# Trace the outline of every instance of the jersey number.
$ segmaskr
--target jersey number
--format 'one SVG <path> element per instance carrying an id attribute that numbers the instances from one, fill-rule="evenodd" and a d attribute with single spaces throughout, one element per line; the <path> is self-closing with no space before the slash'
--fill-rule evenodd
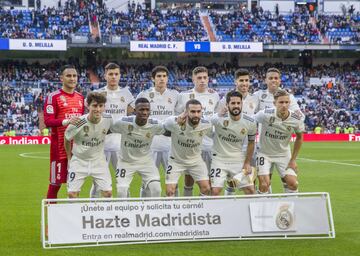
<path id="1" fill-rule="evenodd" d="M 210 173 L 210 177 L 212 178 L 216 177 L 220 177 L 221 169 L 219 168 L 215 168 L 217 169 L 211 169 Z"/>
<path id="2" fill-rule="evenodd" d="M 169 175 L 172 169 L 172 166 L 170 165 L 169 164 L 166 170 L 166 174 Z"/>
<path id="3" fill-rule="evenodd" d="M 257 165 L 264 165 L 264 157 L 257 157 L 256 162 Z"/>
<path id="4" fill-rule="evenodd" d="M 68 179 L 69 181 L 73 181 L 75 177 L 75 172 L 69 172 L 68 175 Z"/>
<path id="5" fill-rule="evenodd" d="M 120 177 L 123 178 L 125 177 L 126 171 L 125 169 L 116 169 L 116 178 Z"/>

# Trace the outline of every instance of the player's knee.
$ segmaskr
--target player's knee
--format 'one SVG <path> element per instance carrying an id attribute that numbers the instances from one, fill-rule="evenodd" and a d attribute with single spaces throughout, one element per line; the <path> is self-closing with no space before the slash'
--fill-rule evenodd
<path id="1" fill-rule="evenodd" d="M 221 194 L 222 188 L 217 187 L 216 189 L 216 187 L 214 188 L 215 187 L 211 188 L 211 195 L 215 196 L 219 196 Z"/>
<path id="2" fill-rule="evenodd" d="M 209 184 L 207 183 L 203 183 L 205 184 L 200 184 L 200 193 L 203 195 L 210 195 L 211 189 Z"/>
<path id="3" fill-rule="evenodd" d="M 71 198 L 78 198 L 79 196 L 79 192 L 68 192 L 68 197 Z"/>
<path id="4" fill-rule="evenodd" d="M 161 195 L 161 185 L 159 180 L 152 180 L 148 182 L 145 189 L 147 198 L 148 197 L 160 197 Z"/>
<path id="5" fill-rule="evenodd" d="M 261 193 L 265 193 L 268 192 L 269 188 L 269 184 L 266 182 L 261 183 L 259 185 L 259 189 Z"/>
<path id="6" fill-rule="evenodd" d="M 102 196 L 107 198 L 112 197 L 112 191 L 102 191 Z"/>
<path id="7" fill-rule="evenodd" d="M 298 182 L 296 177 L 294 176 L 289 175 L 285 176 L 285 178 L 288 189 L 293 190 L 297 190 L 298 188 Z"/>
<path id="8" fill-rule="evenodd" d="M 166 193 L 167 197 L 174 197 L 175 195 L 176 187 L 168 186 L 166 189 Z"/>
<path id="9" fill-rule="evenodd" d="M 128 196 L 128 187 L 117 187 L 117 197 L 120 198 L 127 198 Z"/>
<path id="10" fill-rule="evenodd" d="M 255 187 L 253 186 L 247 186 L 249 187 L 244 187 L 243 190 L 245 194 L 255 194 Z"/>

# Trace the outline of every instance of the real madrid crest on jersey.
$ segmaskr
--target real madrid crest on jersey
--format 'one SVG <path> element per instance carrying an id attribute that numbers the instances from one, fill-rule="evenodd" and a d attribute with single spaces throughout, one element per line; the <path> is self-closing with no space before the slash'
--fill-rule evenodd
<path id="1" fill-rule="evenodd" d="M 190 99 L 194 99 L 195 98 L 195 94 L 192 93 L 189 95 Z"/>
<path id="2" fill-rule="evenodd" d="M 200 131 L 199 134 L 200 137 L 204 136 L 203 135 L 203 131 Z"/>
<path id="3" fill-rule="evenodd" d="M 150 92 L 149 94 L 150 102 L 154 102 L 153 99 L 155 95 L 154 92 Z"/>
<path id="4" fill-rule="evenodd" d="M 213 105 L 213 103 L 212 99 L 209 99 L 209 104 L 212 105 Z"/>
<path id="5" fill-rule="evenodd" d="M 269 126 L 273 126 L 272 125 L 275 121 L 275 117 L 271 116 L 273 117 L 270 117 L 269 122 Z"/>
<path id="6" fill-rule="evenodd" d="M 286 204 L 284 204 L 280 206 L 279 211 L 276 217 L 276 225 L 279 229 L 283 230 L 287 230 L 288 229 L 292 226 L 294 221 L 294 217 L 290 210 L 289 211 L 290 205 Z"/>
<path id="7" fill-rule="evenodd" d="M 60 99 L 63 103 L 63 106 L 67 107 L 66 106 L 68 105 L 66 99 L 66 97 L 62 95 L 61 94 Z"/>
<path id="8" fill-rule="evenodd" d="M 172 104 L 172 100 L 169 96 L 168 101 L 169 102 L 167 103 Z"/>
<path id="9" fill-rule="evenodd" d="M 150 139 L 151 137 L 151 136 L 150 132 L 147 132 L 146 134 L 146 138 Z"/>
<path id="10" fill-rule="evenodd" d="M 125 99 L 122 95 L 120 99 L 121 102 L 125 102 Z"/>
<path id="11" fill-rule="evenodd" d="M 106 129 L 103 129 L 102 133 L 106 135 L 107 132 Z"/>
<path id="12" fill-rule="evenodd" d="M 128 127 L 128 135 L 132 135 L 131 134 L 134 128 L 133 125 L 129 124 Z"/>
<path id="13" fill-rule="evenodd" d="M 87 125 L 83 127 L 83 130 L 85 134 L 83 135 L 86 137 L 90 136 L 88 135 L 89 129 L 89 125 L 88 127 Z"/>
<path id="14" fill-rule="evenodd" d="M 245 132 L 247 132 L 245 128 L 244 127 L 241 131 L 242 136 L 243 135 L 247 133 Z"/>
<path id="15" fill-rule="evenodd" d="M 267 97 L 267 94 L 262 94 L 261 98 L 264 99 Z"/>
<path id="16" fill-rule="evenodd" d="M 223 123 L 224 128 L 223 126 L 223 128 L 226 130 L 229 124 L 229 120 L 224 120 Z"/>
<path id="17" fill-rule="evenodd" d="M 293 129 L 289 126 L 286 127 L 288 131 L 291 131 Z"/>

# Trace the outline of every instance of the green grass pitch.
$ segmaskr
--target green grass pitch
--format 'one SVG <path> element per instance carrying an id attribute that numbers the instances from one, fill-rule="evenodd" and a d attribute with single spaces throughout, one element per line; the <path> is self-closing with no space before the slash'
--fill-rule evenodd
<path id="1" fill-rule="evenodd" d="M 205 242 L 171 243 L 163 244 L 125 245 L 102 247 L 44 250 L 40 241 L 40 227 L 41 201 L 45 196 L 48 184 L 49 168 L 49 146 L 45 145 L 9 146 L 1 145 L 0 152 L 0 256 L 15 255 L 84 255 L 88 256 L 108 255 L 167 255 L 171 256 L 200 255 L 249 255 L 253 256 L 260 255 L 360 255 L 360 206 L 359 202 L 360 194 L 360 143 L 356 142 L 310 143 L 304 143 L 298 162 L 300 170 L 299 179 L 301 192 L 329 192 L 333 210 L 336 234 L 336 239 L 245 241 Z M 131 191 L 132 195 L 138 196 L 140 179 L 136 176 Z M 273 192 L 281 192 L 278 175 L 273 178 Z M 87 197 L 90 182 L 87 182 L 80 196 Z M 67 196 L 63 187 L 60 193 L 61 199 Z M 27 158 L 20 156 L 25 153 Z"/>

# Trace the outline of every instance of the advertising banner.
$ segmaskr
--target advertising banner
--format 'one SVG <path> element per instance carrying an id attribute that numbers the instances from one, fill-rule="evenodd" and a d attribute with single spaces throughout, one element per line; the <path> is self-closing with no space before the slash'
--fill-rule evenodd
<path id="1" fill-rule="evenodd" d="M 9 39 L 9 50 L 26 50 L 47 51 L 66 51 L 67 49 L 67 41 L 65 40 L 53 40 L 31 39 Z"/>

